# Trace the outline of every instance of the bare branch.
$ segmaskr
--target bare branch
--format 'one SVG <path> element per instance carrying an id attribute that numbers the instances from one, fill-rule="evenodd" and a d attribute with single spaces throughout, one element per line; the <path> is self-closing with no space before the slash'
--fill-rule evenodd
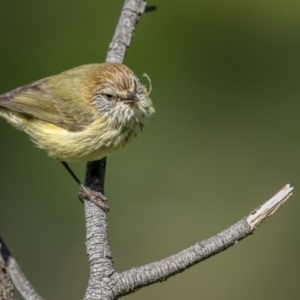
<path id="1" fill-rule="evenodd" d="M 0 251 L 1 255 L 0 255 L 3 260 L 5 264 L 6 269 L 8 272 L 14 285 L 25 300 L 44 300 L 37 293 L 27 279 L 21 270 L 15 259 L 12 256 L 10 252 L 4 242 L 2 238 L 0 238 Z M 15 299 L 13 298 L 6 298 L 9 299 Z"/>
<path id="2" fill-rule="evenodd" d="M 87 239 L 86 243 L 90 266 L 90 278 L 87 290 L 84 299 L 116 299 L 112 293 L 112 287 L 110 286 L 113 282 L 108 279 L 114 273 L 113 266 L 113 261 L 110 248 L 108 241 L 107 222 L 105 213 L 89 201 L 85 201 L 85 211 L 87 234 Z M 124 61 L 127 50 L 129 46 L 137 24 L 141 15 L 144 11 L 147 2 L 143 0 L 125 0 L 121 15 L 112 40 L 110 44 L 106 60 L 108 62 L 114 62 L 121 63 Z M 104 195 L 104 185 L 105 175 L 106 157 L 99 161 L 87 162 L 85 185 L 91 189 L 100 192 Z"/>
<path id="3" fill-rule="evenodd" d="M 122 63 L 124 60 L 132 38 L 134 34 L 135 28 L 141 16 L 145 9 L 146 5 L 146 1 L 140 0 L 126 0 L 123 7 L 111 44 L 110 42 L 108 53 L 106 59 L 107 62 L 113 62 Z"/>
<path id="4" fill-rule="evenodd" d="M 115 295 L 122 296 L 128 294 L 141 288 L 155 283 L 164 281 L 178 273 L 182 272 L 190 267 L 223 251 L 234 245 L 239 241 L 250 235 L 259 225 L 276 211 L 281 205 L 285 203 L 292 194 L 293 188 L 288 184 L 268 201 L 253 211 L 249 215 L 215 236 L 201 242 L 197 243 L 191 247 L 167 258 L 166 259 L 126 271 L 122 273 L 114 275 L 114 281 L 122 283 L 113 285 Z"/>
<path id="5" fill-rule="evenodd" d="M 0 241 L 0 300 L 15 300 L 13 283 L 9 275 L 6 267 L 4 258 L 1 251 L 2 245 Z"/>

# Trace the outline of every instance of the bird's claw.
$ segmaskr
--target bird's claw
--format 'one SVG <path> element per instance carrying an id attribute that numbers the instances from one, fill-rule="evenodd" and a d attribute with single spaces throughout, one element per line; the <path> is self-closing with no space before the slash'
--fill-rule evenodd
<path id="1" fill-rule="evenodd" d="M 88 200 L 93 203 L 99 207 L 106 213 L 109 211 L 109 207 L 104 203 L 107 201 L 107 198 L 100 192 L 95 191 L 89 188 L 82 185 L 81 184 L 78 194 L 79 199 L 83 202 L 84 199 Z"/>

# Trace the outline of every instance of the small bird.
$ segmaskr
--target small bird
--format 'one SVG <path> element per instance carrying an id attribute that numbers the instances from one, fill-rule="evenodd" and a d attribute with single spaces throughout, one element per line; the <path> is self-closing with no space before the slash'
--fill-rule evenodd
<path id="1" fill-rule="evenodd" d="M 65 167 L 80 185 L 84 194 L 92 201 L 100 203 L 89 189 L 83 186 L 69 167 L 66 162 L 81 161 L 93 161 L 98 160 L 126 146 L 145 126 L 149 118 L 154 112 L 153 104 L 146 89 L 132 71 L 123 64 L 113 63 L 100 63 L 80 66 L 50 77 L 45 78 L 21 87 L 7 93 L 0 95 L 0 115 L 15 127 L 28 134 L 36 146 L 47 151 L 48 155 L 62 162 Z M 101 193 L 100 200 L 104 201 L 106 199 Z"/>

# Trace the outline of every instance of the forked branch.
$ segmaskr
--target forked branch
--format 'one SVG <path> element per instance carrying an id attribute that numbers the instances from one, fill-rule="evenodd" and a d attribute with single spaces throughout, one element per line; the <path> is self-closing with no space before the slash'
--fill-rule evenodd
<path id="1" fill-rule="evenodd" d="M 292 194 L 293 188 L 286 184 L 276 195 L 235 224 L 213 237 L 198 243 L 187 249 L 160 261 L 119 273 L 113 269 L 113 260 L 108 240 L 108 227 L 105 213 L 98 207 L 89 201 L 85 201 L 85 210 L 87 234 L 87 239 L 86 243 L 90 266 L 90 277 L 88 287 L 84 299 L 88 300 L 105 299 L 116 299 L 146 286 L 163 281 L 212 256 L 225 250 L 252 233 L 259 225 L 276 211 Z M 146 4 L 145 0 L 126 0 L 112 41 L 109 47 L 106 61 L 122 63 L 124 59 L 136 26 L 142 14 L 145 10 Z M 4 294 L 9 297 L 3 300 L 13 300 L 14 297 L 10 282 L 10 278 L 26 300 L 43 300 L 32 287 L 9 252 L 3 241 L 0 240 L 1 255 L 0 265 L 4 273 L 10 276 L 0 276 L 0 293 L 4 289 Z M 86 171 L 86 186 L 94 190 L 104 193 L 104 183 L 106 158 L 96 162 L 88 163 Z M 152 7 L 148 11 L 153 11 Z"/>

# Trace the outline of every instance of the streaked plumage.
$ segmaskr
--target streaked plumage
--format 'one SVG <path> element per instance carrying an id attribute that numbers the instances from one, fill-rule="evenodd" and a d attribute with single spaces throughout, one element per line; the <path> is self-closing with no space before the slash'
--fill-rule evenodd
<path id="1" fill-rule="evenodd" d="M 129 68 L 121 64 L 102 63 L 98 64 L 84 65 L 21 87 L 0 96 L 0 115 L 17 128 L 29 134 L 34 143 L 39 147 L 46 150 L 50 156 L 62 161 L 90 161 L 97 160 L 127 145 L 145 125 L 154 110 L 146 89 Z"/>

